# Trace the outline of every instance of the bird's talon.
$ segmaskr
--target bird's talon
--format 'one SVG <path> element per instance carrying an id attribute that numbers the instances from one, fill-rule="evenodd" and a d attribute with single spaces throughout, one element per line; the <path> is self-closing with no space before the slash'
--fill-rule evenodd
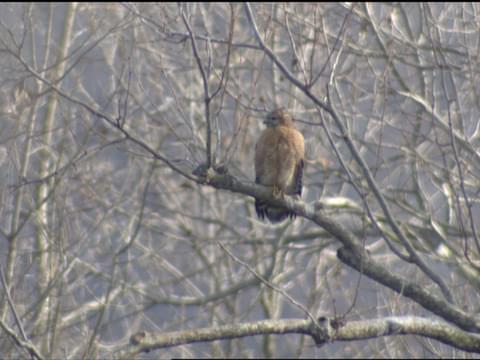
<path id="1" fill-rule="evenodd" d="M 284 193 L 283 192 L 279 187 L 275 186 L 274 185 L 272 194 L 274 198 L 277 198 L 282 199 L 284 197 Z"/>

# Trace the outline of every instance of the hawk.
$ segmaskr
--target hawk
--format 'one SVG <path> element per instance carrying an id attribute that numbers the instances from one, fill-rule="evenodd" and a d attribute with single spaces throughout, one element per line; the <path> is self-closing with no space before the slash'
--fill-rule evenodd
<path id="1" fill-rule="evenodd" d="M 285 109 L 281 108 L 269 113 L 264 122 L 267 127 L 263 132 L 257 142 L 255 149 L 255 183 L 263 185 L 273 187 L 273 195 L 279 197 L 283 197 L 283 194 L 301 196 L 302 188 L 302 181 L 304 162 L 304 136 L 295 128 L 294 119 Z M 261 201 L 256 199 L 255 204 L 256 213 L 262 221 L 266 216 L 272 223 L 277 223 L 286 219 L 287 217 L 294 218 L 297 214 L 281 207 L 276 207 L 268 205 Z"/>

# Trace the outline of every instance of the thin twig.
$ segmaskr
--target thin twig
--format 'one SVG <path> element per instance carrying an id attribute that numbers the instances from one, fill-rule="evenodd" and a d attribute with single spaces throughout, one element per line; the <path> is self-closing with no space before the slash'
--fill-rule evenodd
<path id="1" fill-rule="evenodd" d="M 4 332 L 8 334 L 13 340 L 17 345 L 27 350 L 32 356 L 32 357 L 36 358 L 40 360 L 44 360 L 44 358 L 32 343 L 28 341 L 24 341 L 20 339 L 17 335 L 4 321 L 0 319 L 0 326 Z"/>
<path id="2" fill-rule="evenodd" d="M 2 285 L 4 289 L 8 303 L 14 316 L 15 321 L 17 325 L 24 340 L 28 342 L 29 341 L 27 337 L 24 329 L 14 305 L 10 293 L 5 277 L 4 271 L 2 266 L 0 266 L 0 274 Z"/>
<path id="3" fill-rule="evenodd" d="M 10 51 L 11 54 L 17 58 L 17 59 L 31 75 L 45 84 L 52 90 L 56 92 L 60 96 L 72 103 L 81 106 L 93 115 L 103 120 L 116 129 L 125 136 L 126 139 L 136 144 L 157 159 L 164 163 L 174 171 L 193 181 L 198 182 L 198 178 L 193 176 L 174 165 L 172 161 L 168 160 L 167 158 L 160 154 L 144 142 L 133 136 L 127 131 L 125 127 L 119 127 L 117 121 L 112 119 L 106 114 L 98 110 L 84 102 L 69 95 L 56 85 L 37 73 L 29 64 L 25 62 L 23 58 L 12 51 Z"/>
<path id="4" fill-rule="evenodd" d="M 193 52 L 200 72 L 202 77 L 204 92 L 205 113 L 206 125 L 206 163 L 207 169 L 211 167 L 212 163 L 212 153 L 211 146 L 212 141 L 210 111 L 210 103 L 212 98 L 210 97 L 208 83 L 208 79 L 199 54 L 195 38 L 191 27 L 186 16 L 184 9 L 182 8 L 181 12 L 184 23 L 190 35 L 192 46 Z"/>
<path id="5" fill-rule="evenodd" d="M 320 326 L 317 320 L 313 314 L 302 304 L 297 301 L 292 297 L 284 290 L 273 284 L 266 279 L 262 276 L 246 263 L 241 260 L 237 257 L 224 245 L 219 241 L 216 243 L 236 262 L 244 267 L 267 286 L 273 290 L 281 294 L 291 303 L 295 306 L 302 310 L 310 319 L 315 325 Z"/>

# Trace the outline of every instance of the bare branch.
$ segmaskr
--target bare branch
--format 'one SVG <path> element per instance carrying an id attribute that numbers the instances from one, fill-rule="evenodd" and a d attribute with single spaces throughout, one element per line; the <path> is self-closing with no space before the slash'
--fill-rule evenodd
<path id="1" fill-rule="evenodd" d="M 379 319 L 373 319 L 357 321 L 349 321 L 344 324 L 334 326 L 335 320 L 323 318 L 321 332 L 307 320 L 268 320 L 251 323 L 244 323 L 215 327 L 154 334 L 143 333 L 140 337 L 132 337 L 133 348 L 117 352 L 115 357 L 125 359 L 130 358 L 140 353 L 179 345 L 236 338 L 255 335 L 268 335 L 301 334 L 310 335 L 318 346 L 326 342 L 362 340 L 384 336 L 409 335 L 418 335 L 440 341 L 446 344 L 459 344 L 461 349 L 471 352 L 480 352 L 480 337 L 457 329 L 442 322 L 414 316 L 410 317 L 390 317 Z"/>
<path id="2" fill-rule="evenodd" d="M 44 358 L 32 343 L 28 341 L 25 341 L 19 338 L 15 332 L 2 320 L 0 320 L 0 326 L 2 329 L 16 344 L 30 353 L 32 357 L 41 360 L 45 359 Z"/>
<path id="3" fill-rule="evenodd" d="M 210 168 L 212 165 L 212 132 L 210 114 L 210 107 L 211 97 L 209 91 L 209 84 L 208 79 L 199 54 L 195 38 L 193 35 L 193 32 L 187 18 L 183 6 L 181 11 L 183 20 L 186 27 L 189 33 L 195 58 L 200 72 L 202 77 L 204 93 L 205 110 L 206 130 L 206 160 L 207 168 Z M 208 57 L 211 58 L 211 53 Z"/>
<path id="4" fill-rule="evenodd" d="M 456 307 L 430 294 L 420 286 L 398 277 L 370 257 L 358 239 L 341 225 L 322 213 L 321 202 L 315 207 L 306 204 L 302 201 L 289 197 L 285 199 L 274 199 L 271 195 L 271 189 L 251 183 L 243 183 L 228 175 L 217 175 L 209 177 L 208 184 L 218 189 L 223 189 L 252 196 L 275 206 L 281 206 L 293 211 L 300 216 L 310 219 L 328 232 L 345 246 L 338 254 L 339 258 L 367 276 L 410 298 L 432 312 L 468 331 L 480 331 L 480 321 L 476 320 L 470 315 L 462 311 Z"/>

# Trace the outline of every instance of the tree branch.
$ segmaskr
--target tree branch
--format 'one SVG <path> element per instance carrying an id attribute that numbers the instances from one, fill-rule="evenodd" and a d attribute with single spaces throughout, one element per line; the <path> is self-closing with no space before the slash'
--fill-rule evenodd
<path id="1" fill-rule="evenodd" d="M 227 174 L 210 173 L 205 183 L 216 188 L 252 196 L 274 206 L 284 207 L 294 212 L 299 216 L 309 219 L 327 231 L 337 240 L 341 242 L 344 246 L 337 254 L 341 260 L 372 279 L 415 301 L 427 310 L 440 316 L 444 319 L 467 331 L 480 332 L 480 322 L 470 314 L 464 312 L 455 306 L 431 294 L 423 288 L 394 274 L 372 258 L 363 247 L 361 241 L 344 227 L 327 216 L 321 210 L 322 206 L 320 202 L 314 206 L 288 196 L 283 199 L 273 198 L 271 188 L 248 182 L 242 182 Z"/>
<path id="2" fill-rule="evenodd" d="M 153 350 L 195 343 L 229 339 L 260 335 L 302 334 L 311 336 L 318 347 L 328 342 L 340 341 L 365 340 L 382 336 L 409 335 L 418 335 L 437 340 L 441 342 L 469 352 L 480 352 L 480 336 L 468 333 L 442 322 L 425 318 L 409 316 L 405 317 L 388 317 L 380 319 L 372 319 L 347 322 L 337 326 L 332 325 L 336 322 L 332 319 L 321 318 L 322 322 L 320 328 L 313 326 L 311 321 L 299 319 L 277 320 L 265 320 L 252 323 L 234 324 L 222 326 L 153 334 L 142 332 L 131 336 L 131 346 L 120 348 L 116 354 L 116 358 L 124 359 L 131 358 L 143 352 L 148 352 Z"/>
<path id="3" fill-rule="evenodd" d="M 23 348 L 30 353 L 32 357 L 41 360 L 45 359 L 44 358 L 40 353 L 36 347 L 29 341 L 27 340 L 25 341 L 20 339 L 14 331 L 14 330 L 9 327 L 3 320 L 0 320 L 0 327 L 19 347 Z"/>
<path id="4" fill-rule="evenodd" d="M 212 99 L 209 94 L 208 77 L 206 73 L 199 54 L 195 38 L 191 27 L 185 14 L 184 8 L 181 12 L 184 23 L 189 33 L 192 45 L 193 52 L 201 75 L 203 84 L 204 92 L 205 113 L 206 123 L 206 157 L 207 167 L 210 167 L 212 164 L 212 158 L 211 141 L 212 133 L 211 129 L 210 108 L 210 102 Z"/>

